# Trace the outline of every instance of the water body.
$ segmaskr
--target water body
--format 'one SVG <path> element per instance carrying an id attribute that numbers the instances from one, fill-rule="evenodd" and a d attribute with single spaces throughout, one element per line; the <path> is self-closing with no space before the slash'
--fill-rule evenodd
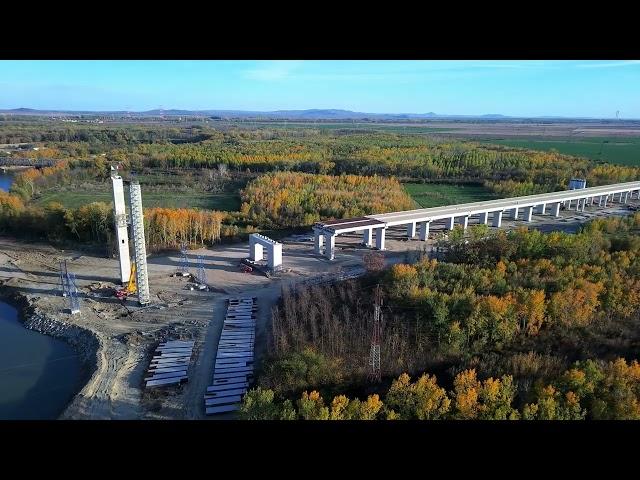
<path id="1" fill-rule="evenodd" d="M 46 419 L 56 419 L 80 388 L 81 366 L 76 352 L 65 342 L 27 329 L 18 321 L 16 309 L 0 301 L 0 420 Z"/>
<path id="2" fill-rule="evenodd" d="M 8 192 L 13 181 L 13 177 L 12 175 L 0 172 L 0 190 Z"/>

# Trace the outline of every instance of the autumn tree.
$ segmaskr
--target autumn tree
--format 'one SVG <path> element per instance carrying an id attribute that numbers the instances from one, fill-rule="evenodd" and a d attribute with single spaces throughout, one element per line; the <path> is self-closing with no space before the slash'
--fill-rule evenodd
<path id="1" fill-rule="evenodd" d="M 411 383 L 409 375 L 404 372 L 398 379 L 394 380 L 385 398 L 386 405 L 399 415 L 399 418 L 404 419 L 435 420 L 444 418 L 449 411 L 451 402 L 447 395 L 445 390 L 437 385 L 436 377 L 425 374 L 421 375 L 415 383 Z"/>

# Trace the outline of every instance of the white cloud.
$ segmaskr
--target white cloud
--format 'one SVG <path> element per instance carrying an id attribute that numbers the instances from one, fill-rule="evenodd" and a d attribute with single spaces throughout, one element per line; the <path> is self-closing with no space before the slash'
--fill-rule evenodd
<path id="1" fill-rule="evenodd" d="M 267 62 L 261 62 L 257 68 L 251 69 L 244 72 L 245 77 L 253 80 L 268 81 L 275 81 L 287 79 L 297 70 L 301 67 L 303 61 L 269 61 Z"/>

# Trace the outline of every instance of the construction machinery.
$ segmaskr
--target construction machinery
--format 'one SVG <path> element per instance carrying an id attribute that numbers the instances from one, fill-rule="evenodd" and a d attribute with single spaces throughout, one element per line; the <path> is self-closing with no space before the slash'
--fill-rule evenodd
<path id="1" fill-rule="evenodd" d="M 130 295 L 137 293 L 136 276 L 136 266 L 135 262 L 131 262 L 131 271 L 129 280 L 126 286 L 116 290 L 114 294 L 118 299 L 124 300 Z"/>

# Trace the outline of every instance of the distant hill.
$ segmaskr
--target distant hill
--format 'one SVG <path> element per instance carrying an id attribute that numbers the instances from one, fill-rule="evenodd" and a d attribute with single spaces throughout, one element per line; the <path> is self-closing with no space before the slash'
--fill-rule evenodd
<path id="1" fill-rule="evenodd" d="M 211 110 L 154 109 L 140 112 L 116 111 L 82 111 L 60 110 L 38 110 L 24 107 L 15 109 L 0 109 L 0 114 L 23 115 L 66 116 L 91 115 L 95 116 L 106 115 L 144 117 L 168 117 L 177 116 L 218 117 L 223 119 L 290 120 L 357 120 L 392 121 L 432 119 L 449 120 L 503 120 L 526 119 L 588 120 L 601 120 L 596 118 L 575 118 L 555 116 L 523 117 L 513 117 L 500 114 L 468 115 L 444 115 L 433 112 L 421 113 L 369 113 L 338 109 L 279 110 L 275 111 Z"/>

